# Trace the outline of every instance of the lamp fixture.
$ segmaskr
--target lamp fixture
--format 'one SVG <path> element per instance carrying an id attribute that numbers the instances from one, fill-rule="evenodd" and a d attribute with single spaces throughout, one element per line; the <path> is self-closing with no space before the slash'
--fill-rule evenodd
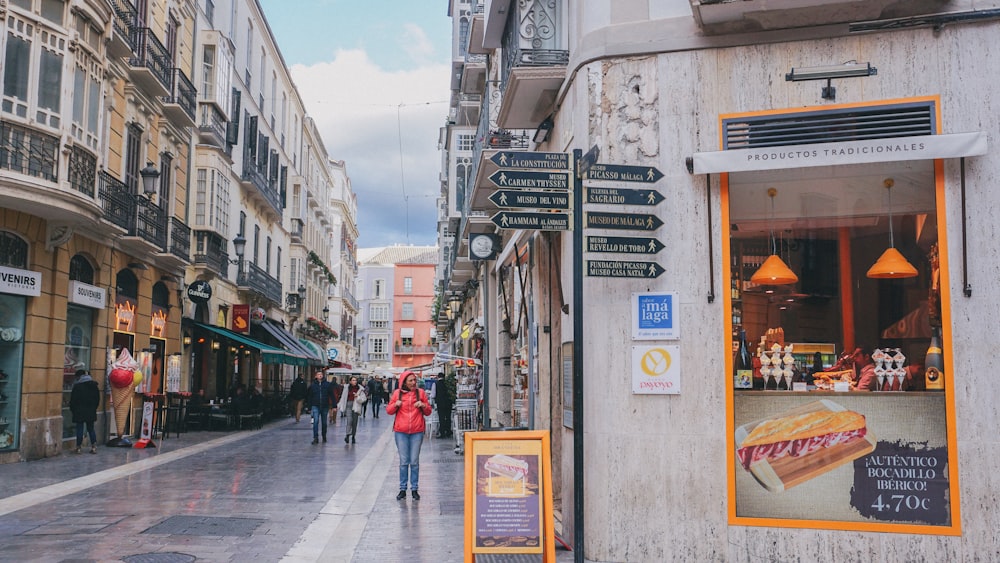
<path id="1" fill-rule="evenodd" d="M 157 182 L 161 174 L 159 170 L 154 165 L 152 161 L 147 161 L 146 166 L 139 171 L 141 177 L 143 193 L 148 197 L 150 197 L 157 192 Z"/>
<path id="2" fill-rule="evenodd" d="M 238 264 L 243 259 L 247 240 L 241 233 L 238 233 L 232 240 L 234 251 L 237 257 L 235 260 L 231 259 L 228 261 L 233 264 Z"/>
<path id="3" fill-rule="evenodd" d="M 185 347 L 190 346 L 192 342 L 192 338 L 189 334 L 185 334 L 182 339 L 183 346 Z"/>
<path id="4" fill-rule="evenodd" d="M 533 138 L 533 142 L 537 144 L 544 143 L 548 138 L 554 125 L 554 123 L 551 115 L 549 115 L 537 126 Z"/>
<path id="5" fill-rule="evenodd" d="M 891 189 L 894 185 L 894 181 L 891 177 L 882 181 L 888 193 L 888 213 L 889 223 L 890 245 L 867 272 L 867 277 L 875 279 L 897 279 L 913 277 L 917 276 L 917 270 L 912 264 L 908 262 L 894 246 L 894 240 L 892 216 Z"/>
<path id="6" fill-rule="evenodd" d="M 218 351 L 220 349 L 221 345 L 219 341 L 217 340 L 212 342 L 212 348 L 214 351 Z"/>
<path id="7" fill-rule="evenodd" d="M 778 255 L 773 229 L 774 217 L 774 199 L 777 192 L 776 188 L 771 187 L 766 191 L 771 200 L 771 218 L 769 224 L 769 241 L 771 245 L 772 253 L 751 277 L 750 282 L 759 285 L 785 285 L 797 283 L 798 278 L 795 274 Z"/>
<path id="8" fill-rule="evenodd" d="M 786 81 L 796 81 L 827 80 L 827 85 L 820 90 L 822 99 L 834 100 L 836 96 L 836 88 L 831 86 L 831 80 L 837 78 L 860 77 L 872 76 L 877 74 L 877 69 L 869 63 L 860 63 L 852 60 L 839 65 L 828 65 L 824 66 L 793 68 L 785 77 Z"/>

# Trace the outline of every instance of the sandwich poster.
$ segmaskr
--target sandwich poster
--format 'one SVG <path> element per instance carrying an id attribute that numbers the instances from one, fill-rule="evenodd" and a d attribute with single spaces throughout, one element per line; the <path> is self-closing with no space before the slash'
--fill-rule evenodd
<path id="1" fill-rule="evenodd" d="M 736 518 L 897 524 L 919 526 L 951 526 L 951 470 L 949 464 L 944 393 L 839 393 L 819 395 L 791 393 L 787 395 L 734 395 L 733 475 Z"/>
<path id="2" fill-rule="evenodd" d="M 540 493 L 540 470 L 542 458 L 542 443 L 537 440 L 483 440 L 473 442 L 474 484 L 474 538 L 473 553 L 542 553 L 542 497 Z"/>

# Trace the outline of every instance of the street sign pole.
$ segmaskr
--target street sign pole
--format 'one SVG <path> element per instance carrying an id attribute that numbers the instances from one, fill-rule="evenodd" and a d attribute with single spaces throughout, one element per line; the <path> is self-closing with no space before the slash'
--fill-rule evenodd
<path id="1" fill-rule="evenodd" d="M 573 547 L 575 563 L 584 563 L 584 447 L 583 384 L 584 339 L 583 324 L 583 270 L 584 266 L 583 257 L 584 246 L 583 231 L 583 179 L 591 165 L 596 162 L 599 152 L 598 146 L 593 146 L 584 158 L 581 149 L 574 149 L 573 158 L 576 168 L 574 175 L 573 209 L 573 397 L 574 501 L 574 540 Z"/>

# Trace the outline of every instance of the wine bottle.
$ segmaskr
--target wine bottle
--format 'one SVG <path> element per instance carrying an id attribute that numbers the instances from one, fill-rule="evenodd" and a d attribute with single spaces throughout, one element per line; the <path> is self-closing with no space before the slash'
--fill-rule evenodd
<path id="1" fill-rule="evenodd" d="M 741 329 L 739 335 L 739 344 L 735 355 L 733 364 L 734 374 L 734 388 L 739 389 L 747 389 L 752 388 L 753 382 L 753 365 L 746 339 L 746 331 Z"/>
<path id="2" fill-rule="evenodd" d="M 927 390 L 944 390 L 944 367 L 942 350 L 941 345 L 941 331 L 940 327 L 932 327 L 932 334 L 930 344 L 925 357 L 925 384 Z"/>

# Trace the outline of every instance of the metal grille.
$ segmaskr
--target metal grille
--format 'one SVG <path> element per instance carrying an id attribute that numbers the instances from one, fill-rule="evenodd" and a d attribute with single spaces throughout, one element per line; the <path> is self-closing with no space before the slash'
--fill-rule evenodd
<path id="1" fill-rule="evenodd" d="M 27 262 L 28 244 L 15 234 L 4 231 L 0 231 L 0 265 L 23 269 L 27 267 Z"/>
<path id="2" fill-rule="evenodd" d="M 928 135 L 936 133 L 934 102 L 898 104 L 847 109 L 742 117 L 724 120 L 725 140 L 725 149 L 737 149 L 769 147 Z"/>
<path id="3" fill-rule="evenodd" d="M 78 146 L 74 145 L 71 150 L 69 162 L 68 177 L 71 186 L 77 191 L 92 198 L 95 194 L 97 166 L 97 160 L 92 154 Z"/>
<path id="4" fill-rule="evenodd" d="M 0 168 L 23 174 L 29 175 L 53 182 L 57 180 L 57 148 L 59 144 L 59 138 L 8 122 L 0 122 Z"/>

